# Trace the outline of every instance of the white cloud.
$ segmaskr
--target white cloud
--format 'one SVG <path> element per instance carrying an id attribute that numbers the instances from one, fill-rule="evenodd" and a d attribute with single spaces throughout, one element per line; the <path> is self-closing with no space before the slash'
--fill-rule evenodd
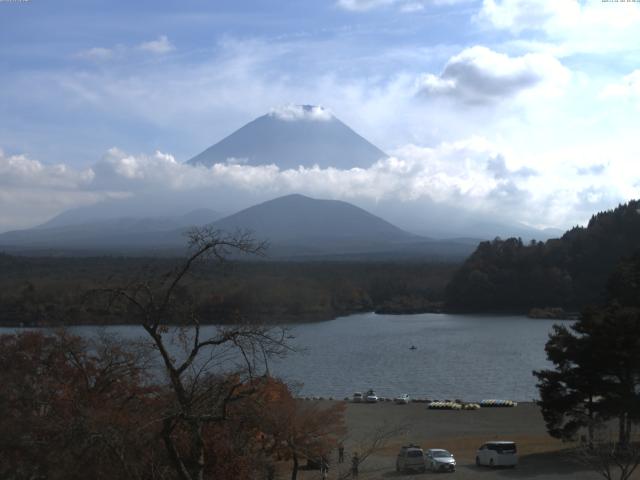
<path id="1" fill-rule="evenodd" d="M 33 226 L 64 210 L 80 205 L 94 203 L 104 198 L 105 194 L 86 190 L 94 179 L 94 175 L 91 169 L 79 171 L 62 164 L 46 165 L 38 161 L 30 159 L 23 155 L 7 156 L 0 149 L 0 231 Z"/>
<path id="2" fill-rule="evenodd" d="M 485 21 L 498 29 L 504 29 L 516 33 L 526 30 L 544 30 L 550 28 L 552 24 L 559 23 L 566 25 L 575 22 L 580 12 L 580 7 L 577 0 L 546 1 L 536 0 L 483 0 L 483 5 L 476 18 L 480 21 Z"/>
<path id="3" fill-rule="evenodd" d="M 113 59 L 116 53 L 114 49 L 101 47 L 96 47 L 78 52 L 75 56 L 78 58 L 96 61 L 103 61 Z"/>
<path id="4" fill-rule="evenodd" d="M 306 120 L 309 121 L 327 121 L 332 120 L 333 116 L 330 110 L 322 106 L 306 105 L 287 105 L 271 109 L 269 114 L 281 120 L 288 121 Z"/>
<path id="5" fill-rule="evenodd" d="M 483 5 L 477 16 L 478 20 L 489 22 L 496 28 L 509 30 L 516 33 L 526 30 L 540 30 L 557 34 L 562 30 L 566 32 L 588 27 L 598 30 L 603 28 L 614 29 L 625 29 L 637 24 L 640 20 L 640 8 L 632 2 L 604 2 L 600 0 L 589 0 L 585 1 L 571 0 L 483 0 Z M 619 5 L 606 5 L 606 3 L 619 3 Z"/>
<path id="6" fill-rule="evenodd" d="M 110 48 L 102 47 L 94 47 L 79 51 L 75 55 L 76 58 L 98 62 L 127 58 L 137 52 L 148 53 L 155 55 L 162 55 L 175 50 L 175 46 L 171 43 L 166 35 L 160 35 L 157 39 L 141 43 L 135 46 L 120 44 Z"/>
<path id="7" fill-rule="evenodd" d="M 578 53 L 596 53 L 611 54 L 615 52 L 634 52 L 637 41 L 637 32 L 640 25 L 640 5 L 636 2 L 605 2 L 601 0 L 483 0 L 483 6 L 474 18 L 478 23 L 495 29 L 508 31 L 515 36 L 543 34 L 548 41 L 524 41 L 523 46 L 552 52 L 563 56 Z"/>
<path id="8" fill-rule="evenodd" d="M 601 94 L 602 98 L 609 98 L 614 97 L 632 99 L 640 99 L 640 69 L 636 69 L 628 75 L 624 76 L 620 82 L 612 83 L 608 84 L 603 90 Z"/>
<path id="9" fill-rule="evenodd" d="M 161 35 L 155 40 L 145 42 L 141 43 L 138 47 L 140 49 L 151 53 L 160 55 L 168 53 L 175 50 L 175 46 L 171 43 L 166 35 Z"/>
<path id="10" fill-rule="evenodd" d="M 433 200 L 437 202 L 454 204 L 462 199 L 475 208 L 491 207 L 494 197 L 501 196 L 500 201 L 504 203 L 514 199 L 505 198 L 504 192 L 522 194 L 515 186 L 514 181 L 530 176 L 519 169 L 510 169 L 494 145 L 482 138 L 472 138 L 464 141 L 442 144 L 432 148 L 408 145 L 396 151 L 393 157 L 378 162 L 368 169 L 304 168 L 281 170 L 275 165 L 253 166 L 225 163 L 209 167 L 189 165 L 177 162 L 171 155 L 157 152 L 152 155 L 129 155 L 115 148 L 110 150 L 102 161 L 94 166 L 96 177 L 93 187 L 121 191 L 139 191 L 153 189 L 177 191 L 219 187 L 234 188 L 238 194 L 246 192 L 276 195 L 296 192 L 324 198 L 357 199 L 375 201 L 386 199 L 405 201 Z"/>
<path id="11" fill-rule="evenodd" d="M 411 13 L 421 11 L 431 5 L 439 6 L 442 5 L 451 5 L 461 3 L 467 3 L 473 0 L 338 0 L 336 5 L 346 10 L 357 12 L 363 12 L 385 7 L 393 7 L 404 13 Z"/>
<path id="12" fill-rule="evenodd" d="M 337 5 L 342 8 L 347 10 L 354 11 L 365 11 L 385 6 L 391 5 L 397 2 L 397 0 L 338 0 Z"/>
<path id="13" fill-rule="evenodd" d="M 484 46 L 475 46 L 464 50 L 450 59 L 440 75 L 425 74 L 419 82 L 419 93 L 431 96 L 450 96 L 467 103 L 480 104 L 497 101 L 512 97 L 525 90 L 542 87 L 548 92 L 561 90 L 568 82 L 570 73 L 559 61 L 550 55 L 533 53 L 515 57 L 495 52 Z"/>
<path id="14" fill-rule="evenodd" d="M 90 169 L 80 171 L 72 169 L 63 164 L 50 165 L 46 165 L 36 160 L 29 159 L 24 155 L 17 155 L 7 156 L 0 148 L 0 186 L 6 187 L 17 186 L 40 187 L 46 187 L 74 189 L 90 184 L 94 177 L 94 172 Z"/>

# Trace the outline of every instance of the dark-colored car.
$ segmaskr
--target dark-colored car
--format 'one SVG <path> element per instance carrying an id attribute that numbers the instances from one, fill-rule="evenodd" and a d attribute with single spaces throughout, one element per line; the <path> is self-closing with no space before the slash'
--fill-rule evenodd
<path id="1" fill-rule="evenodd" d="M 396 463 L 396 472 L 403 472 L 414 471 L 425 472 L 426 470 L 425 458 L 423 450 L 418 445 L 410 444 L 410 445 L 401 447 L 400 451 L 397 456 Z"/>

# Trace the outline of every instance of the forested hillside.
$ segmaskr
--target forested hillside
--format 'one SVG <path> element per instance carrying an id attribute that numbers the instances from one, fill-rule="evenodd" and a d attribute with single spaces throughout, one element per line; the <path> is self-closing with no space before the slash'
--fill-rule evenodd
<path id="1" fill-rule="evenodd" d="M 490 242 L 483 242 L 456 273 L 446 289 L 446 302 L 449 309 L 465 311 L 525 311 L 538 307 L 560 307 L 573 310 L 592 304 L 602 303 L 605 299 L 605 287 L 607 279 L 621 259 L 635 254 L 640 248 L 640 201 L 636 200 L 593 216 L 586 227 L 576 227 L 568 231 L 559 239 L 525 244 L 519 239 L 511 238 L 506 240 L 496 239 Z"/>
<path id="2" fill-rule="evenodd" d="M 438 309 L 444 298 L 444 288 L 457 265 L 422 262 L 230 262 L 223 264 L 213 262 L 197 265 L 183 287 L 192 298 L 203 322 L 212 323 L 234 322 L 243 319 L 261 322 L 293 322 L 328 319 L 352 313 L 374 310 L 389 313 L 413 313 Z M 97 289 L 126 285 L 140 278 L 161 278 L 178 264 L 180 259 L 164 258 L 98 257 L 19 257 L 0 254 L 0 326 L 21 325 L 107 324 L 124 322 L 122 318 L 109 314 L 105 305 L 94 301 L 90 293 Z"/>

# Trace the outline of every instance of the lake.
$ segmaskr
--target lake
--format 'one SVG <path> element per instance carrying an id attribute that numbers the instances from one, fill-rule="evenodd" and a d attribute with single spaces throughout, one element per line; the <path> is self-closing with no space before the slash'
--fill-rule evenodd
<path id="1" fill-rule="evenodd" d="M 476 401 L 486 398 L 501 398 L 527 402 L 538 397 L 532 370 L 549 367 L 543 348 L 553 324 L 560 322 L 516 316 L 426 314 L 414 315 L 381 315 L 367 313 L 342 317 L 329 321 L 291 325 L 292 344 L 301 351 L 271 362 L 271 372 L 292 383 L 303 383 L 298 392 L 302 396 L 319 396 L 340 398 L 372 388 L 381 396 L 395 396 L 402 393 L 433 399 L 462 399 L 466 401 Z M 144 334 L 139 326 L 116 326 L 106 328 L 107 332 L 116 332 L 124 338 L 135 338 Z M 80 335 L 94 335 L 101 327 L 81 326 L 68 329 Z M 16 329 L 4 328 L 0 332 L 12 332 Z"/>

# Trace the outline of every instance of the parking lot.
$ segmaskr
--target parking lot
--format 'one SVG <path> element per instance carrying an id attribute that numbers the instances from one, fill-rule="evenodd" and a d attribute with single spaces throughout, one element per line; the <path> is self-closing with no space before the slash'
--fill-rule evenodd
<path id="1" fill-rule="evenodd" d="M 362 452 L 379 429 L 388 430 L 398 428 L 403 431 L 388 440 L 383 448 L 371 455 L 361 466 L 359 479 L 394 478 L 412 479 L 439 478 L 488 480 L 493 479 L 537 479 L 564 480 L 575 479 L 594 480 L 602 477 L 581 465 L 568 450 L 568 446 L 548 436 L 542 417 L 537 406 L 532 403 L 522 403 L 514 408 L 495 408 L 470 411 L 451 411 L 429 410 L 425 404 L 397 405 L 385 402 L 377 404 L 349 404 L 347 410 L 347 421 L 349 436 L 345 444 L 345 464 L 337 465 L 335 455 L 331 457 L 330 478 L 338 478 L 348 471 L 350 457 L 354 451 Z M 410 443 L 418 444 L 423 448 L 442 448 L 450 451 L 456 457 L 457 469 L 452 473 L 439 473 L 431 472 L 410 474 L 396 473 L 395 460 L 400 447 Z M 493 469 L 475 466 L 476 449 L 486 441 L 505 440 L 515 441 L 518 446 L 519 462 L 518 467 Z M 298 478 L 304 480 L 322 478 L 318 471 L 302 471 Z"/>

